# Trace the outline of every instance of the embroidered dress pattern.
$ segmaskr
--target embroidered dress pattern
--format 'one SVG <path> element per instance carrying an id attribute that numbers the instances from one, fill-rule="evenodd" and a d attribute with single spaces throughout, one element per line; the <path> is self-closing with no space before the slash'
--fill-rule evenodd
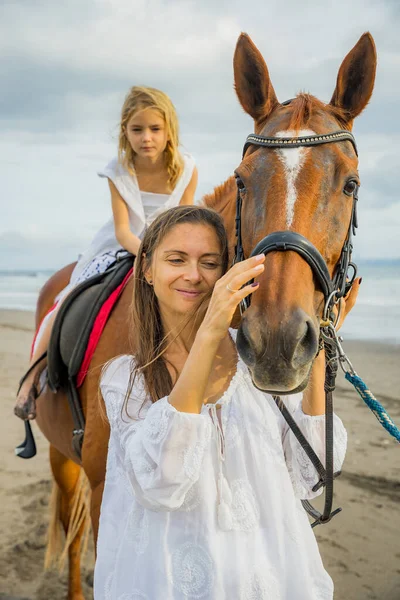
<path id="1" fill-rule="evenodd" d="M 107 407 L 107 415 L 110 422 L 114 425 L 118 427 L 119 425 L 119 420 L 121 412 L 121 392 L 114 389 L 110 389 L 108 393 L 107 402 L 106 409 Z"/>
<path id="2" fill-rule="evenodd" d="M 110 444 L 107 459 L 107 474 L 109 482 L 114 483 L 118 476 L 118 466 L 117 455 L 116 451 L 115 444 Z"/>
<path id="3" fill-rule="evenodd" d="M 128 457 L 127 469 L 128 468 L 132 467 L 138 475 L 140 475 L 144 483 L 150 482 L 154 476 L 156 471 L 157 467 L 156 463 L 152 460 L 148 454 L 139 455 L 133 454 Z"/>
<path id="4" fill-rule="evenodd" d="M 134 492 L 130 481 L 127 475 L 126 471 L 121 464 L 118 464 L 116 470 L 119 481 L 122 482 L 124 489 L 128 494 L 131 498 L 134 498 Z"/>
<path id="5" fill-rule="evenodd" d="M 184 469 L 185 473 L 189 479 L 194 480 L 196 479 L 201 465 L 205 449 L 207 445 L 209 440 L 207 435 L 204 440 L 198 442 L 192 447 L 186 448 L 183 454 L 183 461 Z"/>
<path id="6" fill-rule="evenodd" d="M 240 420 L 239 416 L 235 407 L 232 405 L 228 407 L 229 415 L 229 426 L 225 430 L 225 447 L 227 450 L 236 446 L 240 443 L 241 439 L 240 433 L 240 429 L 243 425 L 243 419 Z"/>
<path id="7" fill-rule="evenodd" d="M 189 512 L 197 508 L 200 504 L 202 499 L 202 495 L 200 494 L 199 483 L 195 483 L 189 490 L 185 496 L 184 502 L 182 505 L 181 509 L 186 512 Z"/>
<path id="8" fill-rule="evenodd" d="M 104 594 L 104 600 L 113 600 L 112 595 L 112 589 L 114 573 L 112 571 L 108 576 L 105 583 Z"/>
<path id="9" fill-rule="evenodd" d="M 279 584 L 276 577 L 271 570 L 265 573 L 265 569 L 260 571 L 254 574 L 245 587 L 240 596 L 240 600 L 281 600 L 282 597 L 280 591 Z"/>
<path id="10" fill-rule="evenodd" d="M 132 509 L 128 518 L 127 533 L 134 549 L 137 554 L 143 554 L 147 547 L 149 542 L 149 530 L 147 510 L 142 507 L 139 504 L 135 504 Z"/>
<path id="11" fill-rule="evenodd" d="M 118 597 L 118 600 L 148 600 L 148 596 L 143 593 L 142 592 L 133 590 L 132 593 L 125 593 Z"/>
<path id="12" fill-rule="evenodd" d="M 214 566 L 212 558 L 205 549 L 191 542 L 187 542 L 176 549 L 172 556 L 172 570 L 170 578 L 172 583 L 176 589 L 183 593 L 185 597 L 192 599 L 209 598 L 212 589 L 214 578 Z"/>
<path id="13" fill-rule="evenodd" d="M 248 481 L 242 479 L 233 481 L 231 485 L 232 503 L 231 508 L 233 521 L 232 526 L 235 529 L 246 531 L 251 531 L 256 528 L 259 522 L 260 516 L 259 510 L 255 496 L 250 484 Z"/>
<path id="14" fill-rule="evenodd" d="M 158 410 L 153 410 L 146 420 L 144 427 L 144 434 L 151 442 L 156 444 L 161 442 L 164 438 L 168 430 L 169 420 L 169 414 L 166 408 L 164 406 L 162 411 Z"/>

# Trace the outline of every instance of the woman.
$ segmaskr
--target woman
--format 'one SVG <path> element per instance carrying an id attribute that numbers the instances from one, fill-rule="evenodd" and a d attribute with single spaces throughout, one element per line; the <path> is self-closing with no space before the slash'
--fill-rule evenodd
<path id="1" fill-rule="evenodd" d="M 72 289 L 85 280 L 106 270 L 116 259 L 116 255 L 122 248 L 136 257 L 145 228 L 160 214 L 173 206 L 193 204 L 197 181 L 197 171 L 192 156 L 179 150 L 179 128 L 177 114 L 169 97 L 160 90 L 146 87 L 132 87 L 125 99 L 122 109 L 119 130 L 118 158 L 113 159 L 98 175 L 107 178 L 110 190 L 113 216 L 98 232 L 89 247 L 80 258 L 72 274 L 69 285 L 59 294 L 55 307 L 46 315 L 35 337 L 29 369 L 18 392 L 15 414 L 23 419 L 34 419 L 36 414 L 35 403 L 37 392 L 34 382 L 41 363 L 33 367 L 47 349 L 54 321 L 61 304 Z"/>
<path id="2" fill-rule="evenodd" d="M 137 260 L 132 323 L 134 338 L 133 356 L 120 356 L 104 368 L 100 384 L 111 428 L 106 480 L 102 504 L 95 573 L 95 600 L 181 600 L 194 599 L 325 600 L 333 598 L 333 584 L 322 565 L 317 543 L 299 499 L 317 496 L 312 490 L 319 477 L 285 422 L 270 395 L 254 388 L 247 368 L 236 352 L 234 331 L 229 328 L 235 310 L 242 298 L 258 291 L 265 255 L 253 257 L 228 269 L 227 238 L 219 215 L 199 207 L 178 207 L 159 217 L 146 232 Z M 306 392 L 285 398 L 287 405 L 322 461 L 324 452 L 324 351 L 316 359 Z M 335 470 L 340 469 L 346 449 L 346 433 L 338 416 L 334 416 Z"/>

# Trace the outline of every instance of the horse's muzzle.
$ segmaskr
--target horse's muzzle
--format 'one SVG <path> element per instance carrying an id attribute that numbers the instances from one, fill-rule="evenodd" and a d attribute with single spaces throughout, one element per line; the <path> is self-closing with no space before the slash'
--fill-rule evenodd
<path id="1" fill-rule="evenodd" d="M 237 334 L 237 346 L 239 354 L 249 368 L 255 385 L 261 389 L 276 394 L 287 394 L 301 391 L 307 384 L 312 364 L 318 350 L 319 329 L 317 323 L 302 309 L 298 308 L 285 318 L 277 320 L 275 324 L 267 318 L 259 319 L 255 315 L 251 317 L 251 309 L 243 317 Z"/>

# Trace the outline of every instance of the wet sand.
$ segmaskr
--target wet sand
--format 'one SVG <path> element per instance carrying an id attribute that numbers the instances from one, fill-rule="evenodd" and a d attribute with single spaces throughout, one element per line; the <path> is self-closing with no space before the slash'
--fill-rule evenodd
<path id="1" fill-rule="evenodd" d="M 340 374 L 335 395 L 335 410 L 344 421 L 349 437 L 348 451 L 342 474 L 335 485 L 335 506 L 341 506 L 344 510 L 328 524 L 315 528 L 325 566 L 335 582 L 335 600 L 400 600 L 400 447 L 384 430 L 347 381 Z M 33 317 L 31 313 L 0 310 L 0 377 L 2 400 L 0 405 L 1 445 L 0 529 L 1 533 L 0 566 L 0 600 L 64 600 L 66 596 L 66 575 L 61 576 L 55 571 L 44 572 L 43 568 L 51 479 L 47 455 L 49 445 L 34 423 L 38 454 L 33 460 L 23 460 L 14 456 L 14 447 L 22 441 L 24 430 L 22 422 L 13 416 L 12 411 L 17 384 L 27 362 L 33 331 Z M 353 341 L 345 343 L 345 347 L 356 369 L 399 426 L 400 419 L 400 348 L 383 344 Z M 93 547 L 83 560 L 82 579 L 87 600 L 92 598 Z"/>

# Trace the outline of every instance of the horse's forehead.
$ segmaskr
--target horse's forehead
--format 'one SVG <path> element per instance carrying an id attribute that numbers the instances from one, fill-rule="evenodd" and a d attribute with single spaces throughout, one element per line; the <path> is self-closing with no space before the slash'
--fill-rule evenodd
<path id="1" fill-rule="evenodd" d="M 328 109 L 315 109 L 305 125 L 296 131 L 290 128 L 292 112 L 288 106 L 277 110 L 258 133 L 266 137 L 300 137 L 304 134 L 310 135 L 331 133 L 343 129 L 338 122 Z M 333 163 L 338 163 L 342 159 L 357 160 L 352 144 L 347 141 L 318 146 L 325 151 L 319 154 L 319 161 L 325 163 L 326 166 Z M 278 151 L 271 152 L 269 155 L 273 161 L 288 166 L 293 163 L 296 167 L 309 152 L 304 152 L 305 148 L 298 148 L 285 150 L 283 154 Z M 306 168 L 312 170 L 314 165 L 313 161 L 308 161 Z M 285 161 L 280 160 L 284 155 Z"/>
<path id="2" fill-rule="evenodd" d="M 315 108 L 312 113 L 301 126 L 300 129 L 306 129 L 314 131 L 318 134 L 327 133 L 341 129 L 337 121 L 328 109 L 319 108 Z M 257 133 L 268 137 L 273 136 L 279 131 L 290 130 L 293 111 L 288 107 L 277 109 L 268 119 L 261 131 L 257 131 Z"/>

